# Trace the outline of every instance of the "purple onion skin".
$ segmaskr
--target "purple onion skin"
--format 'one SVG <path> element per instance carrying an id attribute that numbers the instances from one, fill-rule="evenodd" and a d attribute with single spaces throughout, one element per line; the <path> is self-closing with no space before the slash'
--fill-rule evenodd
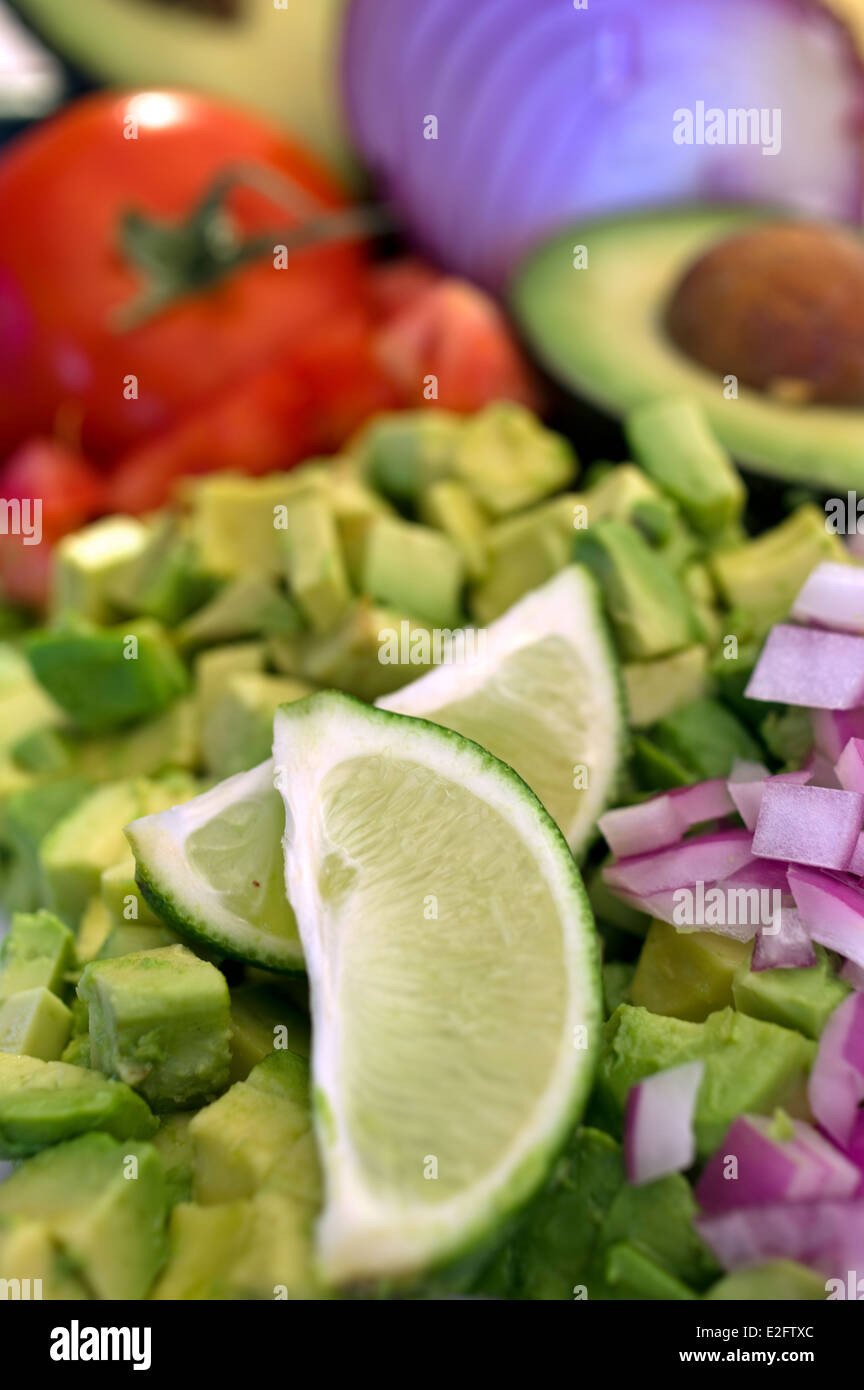
<path id="1" fill-rule="evenodd" d="M 682 201 L 773 204 L 822 218 L 859 223 L 863 212 L 860 132 L 864 126 L 864 74 L 848 31 L 818 0 L 665 0 L 663 7 L 646 7 L 643 0 L 594 0 L 582 11 L 560 0 L 418 0 L 352 0 L 343 48 L 343 89 L 347 113 L 361 152 L 416 243 L 449 268 L 499 288 L 531 247 L 569 221 Z M 760 145 L 675 144 L 673 112 L 696 109 L 699 101 L 709 108 L 781 110 L 779 153 L 764 156 Z M 430 114 L 439 119 L 438 141 L 423 140 L 423 120 Z"/>

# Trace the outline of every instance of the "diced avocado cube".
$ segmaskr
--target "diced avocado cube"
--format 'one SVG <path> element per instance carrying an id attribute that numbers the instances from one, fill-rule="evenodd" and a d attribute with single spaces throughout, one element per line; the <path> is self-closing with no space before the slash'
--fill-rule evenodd
<path id="1" fill-rule="evenodd" d="M 252 572 L 230 581 L 205 604 L 185 620 L 177 630 L 177 642 L 185 649 L 224 643 L 239 639 L 273 634 L 290 636 L 302 631 L 302 620 L 296 606 L 278 587 L 274 578 Z"/>
<path id="2" fill-rule="evenodd" d="M 667 1015 L 694 1022 L 702 1022 L 712 1013 L 733 1004 L 733 978 L 740 967 L 747 968 L 751 952 L 750 944 L 709 932 L 679 932 L 673 925 L 654 919 L 641 951 L 631 989 L 630 1002 L 648 1009 L 653 1013 Z"/>
<path id="3" fill-rule="evenodd" d="M 11 755 L 16 765 L 25 771 L 37 774 L 54 774 L 69 770 L 72 759 L 69 736 L 53 726 L 46 726 L 30 732 L 17 741 L 10 749 Z"/>
<path id="4" fill-rule="evenodd" d="M 602 473 L 597 473 L 593 465 L 586 479 L 589 485 L 582 496 L 588 511 L 588 525 L 593 526 L 596 522 L 609 519 L 630 522 L 635 507 L 644 503 L 655 503 L 662 500 L 662 495 L 654 483 L 633 463 L 623 462 L 616 465 L 609 465 Z"/>
<path id="5" fill-rule="evenodd" d="M 300 497 L 288 507 L 285 534 L 286 576 L 290 591 L 308 624 L 317 632 L 329 632 L 345 614 L 350 602 L 349 584 L 333 514 L 326 500 L 322 496 L 309 495 Z"/>
<path id="6" fill-rule="evenodd" d="M 247 575 L 254 570 L 263 575 L 280 576 L 284 563 L 283 543 L 284 520 L 288 508 L 302 493 L 317 492 L 326 487 L 327 468 L 307 465 L 293 473 L 274 473 L 255 478 L 218 472 L 196 482 L 190 494 L 192 536 L 198 545 L 202 564 L 209 572 L 230 577 Z"/>
<path id="7" fill-rule="evenodd" d="M 111 781 L 133 776 L 154 776 L 172 769 L 195 769 L 199 763 L 199 722 L 195 699 L 184 695 L 162 713 L 119 733 L 81 738 L 70 744 L 75 770 L 97 782 Z"/>
<path id="8" fill-rule="evenodd" d="M 824 1301 L 827 1295 L 824 1275 L 792 1261 L 780 1260 L 760 1265 L 751 1265 L 728 1274 L 717 1282 L 705 1295 L 706 1300 L 747 1302 L 755 1301 Z"/>
<path id="9" fill-rule="evenodd" d="M 308 1065 L 304 1058 L 286 1051 L 277 1051 L 253 1068 L 245 1081 L 236 1082 L 221 1098 L 197 1113 L 189 1130 L 195 1145 L 195 1200 L 203 1205 L 226 1202 L 249 1196 L 261 1188 L 282 1164 L 290 1172 L 294 1146 L 311 1128 L 308 1094 Z"/>
<path id="10" fill-rule="evenodd" d="M 127 849 L 122 827 L 140 814 L 142 790 L 139 781 L 131 780 L 108 784 L 93 791 L 54 826 L 42 841 L 39 853 L 50 905 L 70 924 L 76 924 L 90 899 L 98 892 L 101 872 L 124 857 Z"/>
<path id="11" fill-rule="evenodd" d="M 606 1254 L 605 1273 L 606 1282 L 616 1298 L 647 1301 L 656 1300 L 671 1301 L 695 1299 L 697 1295 L 647 1254 L 628 1242 L 622 1242 L 610 1247 Z"/>
<path id="12" fill-rule="evenodd" d="M 514 402 L 500 401 L 488 405 L 463 424 L 454 461 L 454 476 L 465 485 L 478 503 L 494 516 L 503 516 L 526 507 L 570 485 L 578 472 L 577 460 L 567 440 L 543 426 L 530 410 Z"/>
<path id="13" fill-rule="evenodd" d="M 53 698 L 82 729 L 96 732 L 115 728 L 157 714 L 185 691 L 188 683 L 185 669 L 162 628 L 150 620 L 137 620 L 127 625 L 103 629 L 44 629 L 27 638 L 26 651 L 37 678 Z"/>
<path id="14" fill-rule="evenodd" d="M 264 672 L 267 648 L 264 642 L 239 642 L 214 647 L 200 652 L 195 657 L 193 669 L 198 717 L 203 720 L 224 693 L 233 675 L 260 674 Z"/>
<path id="15" fill-rule="evenodd" d="M 119 1139 L 148 1138 L 156 1128 L 156 1122 L 143 1099 L 121 1082 L 110 1080 L 100 1073 L 57 1061 L 44 1061 L 33 1057 L 0 1051 L 0 1157 L 16 1159 L 89 1131 L 105 1132 Z"/>
<path id="16" fill-rule="evenodd" d="M 245 1080 L 253 1068 L 277 1048 L 285 1048 L 301 1056 L 308 1057 L 310 1048 L 309 1023 L 308 1017 L 292 1006 L 275 992 L 263 986 L 247 983 L 231 989 L 232 1056 L 231 1081 Z"/>
<path id="17" fill-rule="evenodd" d="M 42 1222 L 2 1215 L 0 1219 L 0 1280 L 6 1280 L 7 1297 L 25 1300 L 40 1298 L 45 1301 L 83 1301 L 91 1298 L 91 1294 L 70 1266 L 68 1258 Z"/>
<path id="18" fill-rule="evenodd" d="M 110 596 L 111 586 L 117 575 L 143 553 L 149 538 L 148 527 L 132 516 L 112 516 L 97 521 L 62 539 L 55 548 L 52 560 L 52 612 L 55 619 L 82 618 L 98 623 L 110 622 L 115 615 Z"/>
<path id="19" fill-rule="evenodd" d="M 42 1222 L 66 1255 L 70 1267 L 78 1271 L 99 1300 L 144 1299 L 165 1257 L 168 1199 L 164 1173 L 156 1151 L 149 1143 L 118 1143 L 105 1134 L 91 1134 L 69 1141 L 27 1161 L 0 1188 L 0 1212 Z"/>
<path id="20" fill-rule="evenodd" d="M 91 1065 L 91 1058 L 89 1037 L 86 1033 L 78 1036 L 73 1035 L 62 1052 L 59 1060 L 65 1064 L 90 1069 Z"/>
<path id="21" fill-rule="evenodd" d="M 701 562 L 694 562 L 687 565 L 682 572 L 682 581 L 691 601 L 703 641 L 712 647 L 718 644 L 724 631 L 724 621 L 721 617 L 718 605 L 718 597 L 712 577 L 707 565 Z"/>
<path id="22" fill-rule="evenodd" d="M 707 694 L 710 683 L 707 647 L 696 644 L 669 655 L 651 660 L 625 663 L 622 671 L 624 680 L 630 724 L 636 728 L 648 727 L 681 707 Z"/>
<path id="23" fill-rule="evenodd" d="M 35 678 L 31 665 L 18 649 L 7 643 L 0 643 L 0 749 L 10 748 L 31 732 L 61 722 L 62 712 Z"/>
<path id="24" fill-rule="evenodd" d="M 754 972 L 749 969 L 749 962 L 745 960 L 735 973 L 732 989 L 735 1007 L 744 1014 L 798 1030 L 809 1038 L 818 1039 L 828 1019 L 850 991 L 850 986 L 838 978 L 827 952 L 818 944 L 814 949 L 818 957 L 816 966 L 805 968 L 778 968 Z"/>
<path id="25" fill-rule="evenodd" d="M 619 1145 L 607 1134 L 587 1127 L 576 1130 L 545 1191 L 535 1200 L 512 1242 L 512 1294 L 526 1300 L 573 1300 L 576 1285 L 586 1286 L 589 1300 L 595 1296 L 595 1266 L 601 1231 L 610 1207 L 625 1181 Z"/>
<path id="26" fill-rule="evenodd" d="M 128 924 L 114 926 L 98 951 L 96 959 L 100 961 L 136 953 L 147 952 L 178 943 L 179 937 L 170 928 L 158 923 L 140 925 Z"/>
<path id="27" fill-rule="evenodd" d="M 190 1203 L 179 1203 L 173 1210 L 170 1227 L 170 1258 L 151 1296 L 156 1300 L 204 1300 L 271 1299 L 309 1300 L 327 1296 L 315 1272 L 312 1231 L 313 1214 L 306 1205 L 269 1190 L 246 1200 L 200 1207 Z"/>
<path id="28" fill-rule="evenodd" d="M 440 627 L 449 628 L 458 626 L 461 614 L 461 592 L 464 579 L 464 568 L 460 555 L 447 537 L 431 528 L 393 518 L 382 517 L 373 522 L 367 532 L 363 555 L 361 588 L 364 594 L 383 604 L 390 604 Z"/>
<path id="29" fill-rule="evenodd" d="M 674 1173 L 638 1187 L 623 1183 L 613 1199 L 601 1232 L 601 1244 L 607 1252 L 624 1242 L 639 1250 L 674 1278 L 689 1288 L 700 1291 L 709 1286 L 719 1273 L 717 1263 L 694 1227 L 697 1205 L 690 1185 L 682 1174 Z M 610 1291 L 613 1297 L 634 1297 L 620 1289 Z"/>
<path id="30" fill-rule="evenodd" d="M 419 513 L 421 521 L 442 531 L 451 541 L 461 555 L 467 576 L 474 581 L 482 580 L 488 567 L 486 544 L 487 520 L 482 510 L 466 488 L 458 482 L 450 479 L 441 479 L 424 489 L 419 499 Z"/>
<path id="31" fill-rule="evenodd" d="M 400 503 L 416 499 L 424 488 L 441 479 L 452 475 L 465 423 L 461 417 L 446 411 L 435 408 L 379 415 L 363 431 L 356 445 L 357 457 L 370 483 L 384 495 Z"/>
<path id="32" fill-rule="evenodd" d="M 712 433 L 704 413 L 696 402 L 685 399 L 663 399 L 644 404 L 632 412 L 625 421 L 625 432 L 637 460 L 651 477 L 678 503 L 692 525 L 701 532 L 710 534 L 740 519 L 746 495 L 742 481 L 728 454 Z"/>
<path id="33" fill-rule="evenodd" d="M 169 514 L 158 521 L 141 552 L 132 558 L 115 573 L 107 587 L 110 599 L 119 612 L 151 617 L 171 627 L 208 599 L 214 588 L 214 580 L 205 573 L 199 561 L 196 548 L 184 530 L 178 518 Z"/>
<path id="34" fill-rule="evenodd" d="M 93 897 L 88 902 L 81 917 L 76 936 L 76 957 L 79 965 L 83 965 L 95 958 L 109 935 L 114 925 L 111 915 L 101 897 Z"/>
<path id="35" fill-rule="evenodd" d="M 0 1001 L 4 1001 L 21 992 L 43 987 L 57 995 L 63 991 L 65 973 L 73 967 L 75 956 L 75 945 L 73 935 L 67 926 L 50 912 L 41 909 L 32 914 L 18 913 L 13 914 L 11 928 L 0 944 Z"/>
<path id="36" fill-rule="evenodd" d="M 193 1118 L 193 1111 L 162 1115 L 158 1129 L 151 1141 L 162 1162 L 170 1201 L 172 1205 L 178 1202 L 191 1200 L 194 1171 L 194 1146 L 190 1132 L 190 1125 Z"/>
<path id="37" fill-rule="evenodd" d="M 691 645 L 697 635 L 692 605 L 680 581 L 634 527 L 624 522 L 609 520 L 595 523 L 586 531 L 577 534 L 573 552 L 574 558 L 592 570 L 602 591 L 607 612 L 624 660 L 641 660 L 662 656 Z"/>
<path id="38" fill-rule="evenodd" d="M 566 566 L 569 556 L 569 543 L 573 533 L 548 520 L 545 506 L 506 520 L 490 528 L 487 533 L 488 568 L 486 578 L 471 591 L 471 606 L 478 620 L 485 624 L 494 620 L 525 594 L 541 585 Z"/>
<path id="39" fill-rule="evenodd" d="M 311 638 L 302 647 L 298 656 L 301 676 L 321 686 L 333 686 L 370 702 L 418 677 L 431 662 L 432 634 L 427 624 L 404 613 L 375 606 L 369 600 L 361 599 L 356 601 L 345 620 L 333 633 Z"/>
<path id="40" fill-rule="evenodd" d="M 658 721 L 652 728 L 652 741 L 671 757 L 688 770 L 694 781 L 728 776 L 735 760 L 760 761 L 763 751 L 746 728 L 726 706 L 714 699 L 706 697 L 694 701 Z"/>
<path id="41" fill-rule="evenodd" d="M 117 1076 L 140 1092 L 157 1112 L 187 1109 L 212 1099 L 228 1086 L 230 1059 L 230 1008 L 227 984 L 219 970 L 181 945 L 175 945 L 89 963 L 78 985 L 78 995 L 88 1003 L 90 1014 L 90 1037 L 94 1065 L 108 1075 Z"/>
<path id="42" fill-rule="evenodd" d="M 0 1006 L 0 1051 L 30 1056 L 46 1061 L 58 1060 L 70 1037 L 72 1022 L 70 1011 L 57 995 L 42 985 L 9 996 Z"/>
<path id="43" fill-rule="evenodd" d="M 292 677 L 250 673 L 235 676 L 228 681 L 225 691 L 208 712 L 202 731 L 202 744 L 205 767 L 215 778 L 223 778 L 251 768 L 269 757 L 272 749 L 273 717 L 278 706 L 301 698 L 311 692 L 314 687 Z"/>
<path id="44" fill-rule="evenodd" d="M 841 537 L 827 530 L 825 512 L 812 503 L 805 503 L 776 526 L 743 544 L 714 552 L 709 559 L 710 570 L 720 592 L 731 609 L 738 610 L 754 619 L 756 635 L 761 637 L 773 623 L 783 620 L 803 584 L 816 565 L 825 560 L 844 562 L 848 559 Z"/>
<path id="45" fill-rule="evenodd" d="M 740 1113 L 771 1114 L 779 1105 L 795 1115 L 807 1117 L 805 1082 L 815 1054 L 815 1045 L 798 1033 L 727 1009 L 710 1014 L 703 1023 L 693 1023 L 624 1003 L 605 1025 L 605 1038 L 594 1102 L 607 1121 L 619 1129 L 629 1088 L 644 1077 L 691 1060 L 705 1059 L 705 1073 L 697 1100 L 694 1122 L 698 1156 L 705 1158 L 718 1147 L 730 1123 Z"/>
<path id="46" fill-rule="evenodd" d="M 12 793 L 4 802 L 0 814 L 0 846 L 7 863 L 7 877 L 3 891 L 4 907 L 10 911 L 32 911 L 45 901 L 46 891 L 40 859 L 40 847 L 50 830 L 90 792 L 90 783 L 83 777 L 71 777 L 22 788 Z"/>
<path id="47" fill-rule="evenodd" d="M 163 925 L 143 898 L 135 878 L 136 868 L 134 855 L 129 850 L 118 862 L 100 874 L 100 891 L 102 900 L 108 912 L 113 926 L 140 926 L 159 927 Z"/>

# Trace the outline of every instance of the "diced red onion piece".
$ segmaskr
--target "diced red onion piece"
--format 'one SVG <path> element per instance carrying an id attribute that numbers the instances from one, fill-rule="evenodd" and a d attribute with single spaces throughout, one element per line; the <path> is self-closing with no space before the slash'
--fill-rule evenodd
<path id="1" fill-rule="evenodd" d="M 728 779 L 728 782 L 758 782 L 770 775 L 768 767 L 759 761 L 744 759 L 735 757 Z"/>
<path id="2" fill-rule="evenodd" d="M 764 1116 L 740 1116 L 733 1122 L 720 1147 L 706 1165 L 695 1187 L 696 1198 L 705 1213 L 714 1214 L 743 1207 L 780 1201 L 805 1201 L 817 1198 L 850 1198 L 857 1190 L 862 1175 L 856 1166 L 811 1126 L 800 1121 L 793 1122 L 793 1137 L 783 1141 L 772 1135 L 773 1122 Z"/>
<path id="3" fill-rule="evenodd" d="M 791 616 L 801 622 L 814 623 L 827 628 L 851 633 L 864 634 L 864 570 L 857 566 L 825 561 L 818 565 L 807 578 L 792 607 Z"/>
<path id="4" fill-rule="evenodd" d="M 856 876 L 860 877 L 864 876 L 864 832 L 858 838 L 848 866 L 848 872 Z"/>
<path id="5" fill-rule="evenodd" d="M 704 1071 L 704 1062 L 699 1059 L 652 1075 L 631 1087 L 627 1097 L 624 1124 L 624 1156 L 628 1180 L 635 1185 L 646 1183 L 670 1173 L 683 1171 L 692 1165 L 696 1156 L 693 1117 L 697 1095 Z"/>
<path id="6" fill-rule="evenodd" d="M 801 917 L 812 940 L 864 967 L 864 891 L 821 870 L 791 865 L 787 875 L 789 886 Z"/>
<path id="7" fill-rule="evenodd" d="M 864 704 L 864 638 L 828 631 L 778 624 L 769 634 L 745 692 L 750 699 L 826 709 L 851 709 Z"/>
<path id="8" fill-rule="evenodd" d="M 833 789 L 840 789 L 840 785 L 832 762 L 814 748 L 808 757 L 804 765 L 809 774 L 809 785 Z"/>
<path id="9" fill-rule="evenodd" d="M 617 857 L 629 857 L 653 851 L 675 843 L 693 826 L 729 815 L 735 809 L 723 779 L 719 778 L 668 791 L 637 805 L 613 809 L 599 818 L 598 825 Z"/>
<path id="10" fill-rule="evenodd" d="M 810 769 L 804 769 L 778 774 L 773 777 L 766 773 L 760 780 L 748 781 L 733 781 L 731 777 L 727 785 L 731 797 L 747 828 L 751 831 L 755 830 L 765 785 L 769 783 L 787 783 L 791 785 L 803 785 L 809 782 L 812 775 Z"/>
<path id="11" fill-rule="evenodd" d="M 864 792 L 864 740 L 856 737 L 850 738 L 835 764 L 835 770 L 842 788 L 847 791 L 860 793 Z"/>
<path id="12" fill-rule="evenodd" d="M 817 958 L 808 932 L 795 908 L 781 907 L 779 931 L 773 931 L 774 924 L 760 928 L 757 934 L 750 967 L 753 972 L 775 969 L 809 968 L 817 964 Z"/>
<path id="13" fill-rule="evenodd" d="M 697 1230 L 726 1270 L 787 1258 L 815 1268 L 829 1276 L 845 1279 L 849 1270 L 864 1270 L 864 1202 L 856 1200 L 829 1200 L 795 1203 L 785 1202 L 743 1208 L 713 1216 L 698 1218 L 695 1223 Z"/>
<path id="14" fill-rule="evenodd" d="M 750 833 L 742 829 L 731 829 L 697 837 L 655 852 L 625 858 L 604 867 L 603 876 L 609 887 L 644 897 L 667 890 L 702 882 L 709 883 L 725 878 L 748 864 L 753 857 Z"/>
<path id="15" fill-rule="evenodd" d="M 864 821 L 864 794 L 793 784 L 772 779 L 764 784 L 763 797 L 753 837 L 753 851 L 756 856 L 844 871 L 849 864 Z"/>
<path id="16" fill-rule="evenodd" d="M 822 1127 L 838 1144 L 845 1147 L 853 1140 L 860 1114 L 859 1108 L 864 1100 L 864 995 L 856 992 L 846 998 L 834 1011 L 823 1030 L 816 1059 L 808 1082 L 808 1097 L 811 1111 Z"/>
<path id="17" fill-rule="evenodd" d="M 834 764 L 851 738 L 864 738 L 864 709 L 842 710 L 827 710 L 813 709 L 811 713 L 815 751 Z M 840 785 L 835 780 L 822 785 Z"/>

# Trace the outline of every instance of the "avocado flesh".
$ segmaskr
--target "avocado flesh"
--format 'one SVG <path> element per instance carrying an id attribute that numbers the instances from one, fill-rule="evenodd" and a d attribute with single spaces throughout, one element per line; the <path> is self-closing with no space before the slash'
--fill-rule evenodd
<path id="1" fill-rule="evenodd" d="M 620 1132 L 628 1089 L 647 1076 L 697 1058 L 705 1061 L 705 1073 L 695 1108 L 694 1128 L 699 1158 L 707 1158 L 718 1147 L 733 1119 L 741 1113 L 770 1114 L 780 1105 L 798 1116 L 807 1117 L 805 1082 L 815 1054 L 815 1044 L 797 1032 L 726 1009 L 715 1011 L 702 1024 L 651 1013 L 645 1008 L 622 1004 L 605 1026 L 605 1039 L 594 1102 L 603 1119 Z"/>
<path id="2" fill-rule="evenodd" d="M 672 925 L 655 919 L 650 927 L 641 952 L 630 991 L 630 1002 L 658 1014 L 669 1015 L 692 1022 L 703 1022 L 712 1012 L 732 1005 L 735 973 L 742 964 L 746 968 L 751 949 L 749 944 L 711 932 L 680 932 Z"/>
<path id="3" fill-rule="evenodd" d="M 825 1301 L 826 1293 L 824 1276 L 792 1261 L 779 1260 L 768 1264 L 747 1267 L 728 1274 L 710 1289 L 705 1297 L 712 1301 Z"/>
<path id="4" fill-rule="evenodd" d="M 19 1158 L 90 1131 L 101 1131 L 123 1140 L 148 1138 L 156 1128 L 156 1122 L 143 1100 L 122 1083 L 108 1079 L 97 1072 L 60 1062 L 48 1061 L 0 1051 L 0 1157 Z"/>
<path id="5" fill-rule="evenodd" d="M 105 1134 L 87 1134 L 27 1160 L 0 1188 L 0 1214 L 41 1222 L 98 1299 L 144 1299 L 164 1259 L 166 1250 L 167 1189 L 162 1164 L 150 1143 L 119 1143 Z"/>
<path id="6" fill-rule="evenodd" d="M 817 964 L 808 968 L 778 968 L 755 972 L 750 970 L 746 961 L 736 970 L 732 983 L 732 991 L 735 1007 L 742 1013 L 790 1028 L 795 1028 L 811 1039 L 818 1039 L 830 1016 L 851 991 L 851 987 L 837 977 L 829 956 L 823 947 L 816 945 Z"/>
<path id="7" fill-rule="evenodd" d="M 738 462 L 752 470 L 810 486 L 864 491 L 864 411 L 833 407 L 794 407 L 738 384 L 738 399 L 724 399 L 722 380 L 682 354 L 661 328 L 666 305 L 682 274 L 713 244 L 747 228 L 778 219 L 776 210 L 734 207 L 692 207 L 576 225 L 559 234 L 529 256 L 515 274 L 509 299 L 517 321 L 544 367 L 565 386 L 609 412 L 619 416 L 648 403 L 671 397 L 688 398 L 702 407 L 718 440 Z M 590 270 L 573 271 L 572 248 L 578 243 L 589 247 Z"/>

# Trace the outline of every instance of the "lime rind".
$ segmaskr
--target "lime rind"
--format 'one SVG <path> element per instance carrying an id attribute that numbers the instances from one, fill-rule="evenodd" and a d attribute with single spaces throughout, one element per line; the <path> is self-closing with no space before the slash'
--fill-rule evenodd
<path id="1" fill-rule="evenodd" d="M 259 836 L 257 846 L 246 845 L 233 856 L 253 879 L 259 872 L 249 858 L 256 848 L 264 855 L 278 850 L 283 821 L 278 793 L 274 790 L 272 761 L 268 760 L 250 770 L 230 777 L 191 800 L 168 810 L 134 820 L 124 831 L 136 858 L 136 880 L 146 901 L 156 913 L 185 937 L 221 955 L 283 973 L 302 973 L 305 969 L 301 945 L 291 905 L 280 897 L 278 929 L 270 929 L 265 921 L 253 921 L 230 905 L 240 895 L 223 893 L 189 860 L 189 839 L 242 803 L 273 808 L 279 815 L 278 826 L 274 820 L 272 836 Z M 229 845 L 221 857 L 226 864 L 232 861 Z M 266 874 L 266 862 L 259 876 Z"/>
<path id="2" fill-rule="evenodd" d="M 277 783 L 285 799 L 292 836 L 285 841 L 287 892 L 295 907 L 312 987 L 313 1045 L 316 1127 L 325 1170 L 327 1199 L 318 1230 L 318 1252 L 324 1276 L 337 1283 L 411 1274 L 449 1261 L 499 1233 L 540 1184 L 584 1106 L 592 1080 L 602 1016 L 599 982 L 599 956 L 592 916 L 576 863 L 558 827 L 520 777 L 479 745 L 437 724 L 369 707 L 337 692 L 323 692 L 279 709 L 273 733 Z M 319 895 L 319 869 L 333 848 L 322 822 L 321 789 L 327 775 L 341 764 L 363 758 L 404 760 L 471 791 L 492 813 L 502 816 L 533 856 L 539 880 L 553 897 L 560 927 L 560 965 L 566 980 L 564 1021 L 554 1043 L 554 1064 L 526 1122 L 488 1174 L 437 1203 L 410 1200 L 370 1185 L 357 1160 L 344 1085 L 343 1032 L 346 1022 L 340 970 L 351 942 L 337 940 Z"/>
<path id="3" fill-rule="evenodd" d="M 555 816 L 573 854 L 581 855 L 596 831 L 596 821 L 613 799 L 628 738 L 625 696 L 619 667 L 595 579 L 583 566 L 570 565 L 536 590 L 531 591 L 486 629 L 483 652 L 472 660 L 436 667 L 412 683 L 376 701 L 380 708 L 451 725 L 515 768 Z M 553 643 L 557 646 L 548 668 L 556 673 L 545 699 L 534 689 L 520 707 L 512 680 L 507 679 L 507 662 Z M 547 758 L 557 775 L 556 807 L 535 772 Z M 494 681 L 499 685 L 498 710 L 494 718 L 481 708 L 482 690 Z M 512 716 L 512 726 L 502 738 L 501 720 Z M 546 747 L 538 747 L 538 731 Z M 533 721 L 533 739 L 527 727 Z"/>

